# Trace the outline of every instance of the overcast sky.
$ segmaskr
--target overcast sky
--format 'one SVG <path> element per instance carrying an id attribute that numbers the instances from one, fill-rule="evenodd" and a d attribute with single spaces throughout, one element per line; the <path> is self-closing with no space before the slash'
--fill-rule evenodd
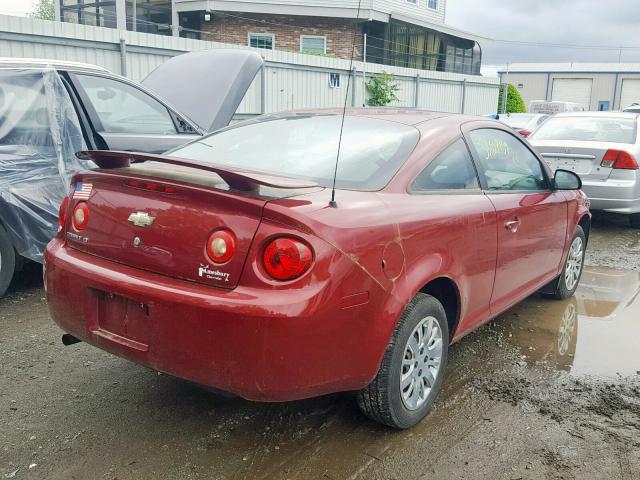
<path id="1" fill-rule="evenodd" d="M 451 26 L 496 39 L 523 42 L 539 42 L 562 45 L 615 46 L 637 47 L 633 49 L 622 49 L 622 62 L 640 62 L 640 0 L 447 0 L 447 23 Z M 493 43 L 484 42 L 483 47 L 483 64 L 503 64 L 507 62 L 618 62 L 620 52 L 619 48 L 609 49 L 553 47 L 547 46 L 530 46 L 497 42 Z"/>
<path id="2" fill-rule="evenodd" d="M 24 15 L 27 13 L 32 11 L 35 0 L 0 0 L 0 13 L 4 14 L 13 15 Z"/>
<path id="3" fill-rule="evenodd" d="M 447 24 L 465 30 L 500 40 L 553 44 L 565 46 L 536 46 L 499 42 L 483 42 L 484 65 L 520 62 L 619 62 L 620 46 L 636 48 L 622 49 L 622 62 L 640 62 L 640 0 L 447 0 Z M 35 0 L 0 0 L 0 13 L 24 15 L 32 10 Z M 608 49 L 594 48 L 571 48 L 566 45 L 613 47 Z"/>

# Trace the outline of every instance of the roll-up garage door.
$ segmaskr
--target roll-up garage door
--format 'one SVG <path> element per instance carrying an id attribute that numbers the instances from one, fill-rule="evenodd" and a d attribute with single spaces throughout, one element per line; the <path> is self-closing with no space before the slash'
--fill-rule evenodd
<path id="1" fill-rule="evenodd" d="M 590 109 L 591 101 L 592 79 L 566 78 L 553 78 L 552 101 L 561 101 L 581 104 L 588 109 Z"/>
<path id="2" fill-rule="evenodd" d="M 635 103 L 640 104 L 640 79 L 624 79 L 622 82 L 621 93 L 620 108 L 623 109 Z"/>

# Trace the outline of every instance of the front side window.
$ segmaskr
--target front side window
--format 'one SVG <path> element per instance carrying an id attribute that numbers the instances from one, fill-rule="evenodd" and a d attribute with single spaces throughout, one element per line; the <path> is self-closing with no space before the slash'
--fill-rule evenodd
<path id="1" fill-rule="evenodd" d="M 140 90 L 123 82 L 103 77 L 79 74 L 75 76 L 85 92 L 95 111 L 101 124 L 99 131 L 106 133 L 156 134 L 177 134 L 176 129 L 168 109 L 154 98 Z"/>
<path id="2" fill-rule="evenodd" d="M 249 33 L 249 46 L 255 48 L 259 48 L 273 50 L 274 48 L 274 34 L 267 34 Z"/>
<path id="3" fill-rule="evenodd" d="M 479 185 L 475 170 L 468 150 L 465 143 L 462 139 L 458 139 L 435 158 L 427 166 L 418 176 L 414 181 L 410 188 L 411 192 L 421 192 L 437 190 L 454 190 L 479 189 Z"/>
<path id="4" fill-rule="evenodd" d="M 342 115 L 329 115 L 299 114 L 282 116 L 276 115 L 266 116 L 227 128 L 167 153 L 173 156 L 241 169 L 313 181 L 324 187 L 332 187 L 342 120 Z M 380 190 L 388 183 L 407 159 L 415 147 L 420 137 L 419 131 L 413 127 L 389 121 L 347 115 L 345 120 L 337 172 L 336 188 L 359 190 Z"/>
<path id="5" fill-rule="evenodd" d="M 549 185 L 540 162 L 534 154 L 516 137 L 504 131 L 489 128 L 472 131 L 469 135 L 472 145 L 477 155 L 479 172 L 484 179 L 489 190 L 517 190 L 533 191 L 546 190 Z"/>
<path id="6" fill-rule="evenodd" d="M 326 54 L 326 37 L 322 36 L 314 36 L 302 35 L 300 42 L 300 50 L 302 53 L 315 54 Z"/>

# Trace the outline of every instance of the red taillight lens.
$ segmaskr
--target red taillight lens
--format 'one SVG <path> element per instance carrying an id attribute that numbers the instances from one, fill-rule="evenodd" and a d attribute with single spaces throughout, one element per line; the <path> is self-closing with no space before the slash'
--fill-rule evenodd
<path id="1" fill-rule="evenodd" d="M 164 193 L 175 193 L 177 192 L 176 188 L 169 186 L 161 184 L 151 182 L 147 183 L 136 180 L 128 180 L 125 184 L 131 187 L 144 189 L 157 192 Z"/>
<path id="2" fill-rule="evenodd" d="M 77 204 L 73 211 L 73 216 L 72 221 L 73 225 L 76 230 L 83 230 L 87 226 L 89 219 L 89 210 L 87 204 L 84 202 L 82 202 Z"/>
<path id="3" fill-rule="evenodd" d="M 634 156 L 627 152 L 621 150 L 609 149 L 605 154 L 601 163 L 601 166 L 614 169 L 629 169 L 634 170 L 639 168 L 638 164 Z"/>
<path id="4" fill-rule="evenodd" d="M 523 129 L 518 132 L 522 137 L 527 138 L 532 134 L 532 131 L 525 129 Z"/>
<path id="5" fill-rule="evenodd" d="M 211 234 L 207 242 L 206 249 L 207 254 L 211 261 L 215 263 L 222 264 L 228 262 L 233 257 L 236 252 L 236 239 L 234 234 L 228 230 L 220 230 Z"/>
<path id="6" fill-rule="evenodd" d="M 67 218 L 67 214 L 69 202 L 69 197 L 65 197 L 61 203 L 58 216 L 59 224 L 60 228 L 63 228 L 66 223 Z"/>
<path id="7" fill-rule="evenodd" d="M 263 257 L 264 268 L 271 277 L 277 280 L 292 280 L 299 277 L 308 270 L 311 265 L 313 257 L 312 251 L 307 245 L 300 241 L 290 238 L 278 238 L 272 241 L 266 246 Z"/>

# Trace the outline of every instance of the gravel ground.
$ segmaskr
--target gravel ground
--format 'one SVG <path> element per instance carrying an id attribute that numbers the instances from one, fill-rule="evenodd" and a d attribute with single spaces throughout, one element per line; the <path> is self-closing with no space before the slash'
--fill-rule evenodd
<path id="1" fill-rule="evenodd" d="M 0 301 L 0 364 L 3 372 L 0 378 L 0 478 L 33 479 L 410 479 L 445 478 L 485 479 L 563 479 L 640 478 L 640 353 L 636 347 L 640 332 L 640 231 L 631 230 L 617 217 L 596 217 L 587 256 L 588 268 L 576 298 L 561 302 L 532 297 L 452 347 L 445 385 L 432 414 L 416 428 L 402 432 L 392 431 L 366 420 L 358 411 L 351 393 L 286 404 L 259 404 L 212 394 L 178 379 L 159 374 L 81 343 L 65 348 L 60 343 L 61 331 L 49 320 L 38 268 L 31 266 L 16 280 L 8 296 Z"/>

